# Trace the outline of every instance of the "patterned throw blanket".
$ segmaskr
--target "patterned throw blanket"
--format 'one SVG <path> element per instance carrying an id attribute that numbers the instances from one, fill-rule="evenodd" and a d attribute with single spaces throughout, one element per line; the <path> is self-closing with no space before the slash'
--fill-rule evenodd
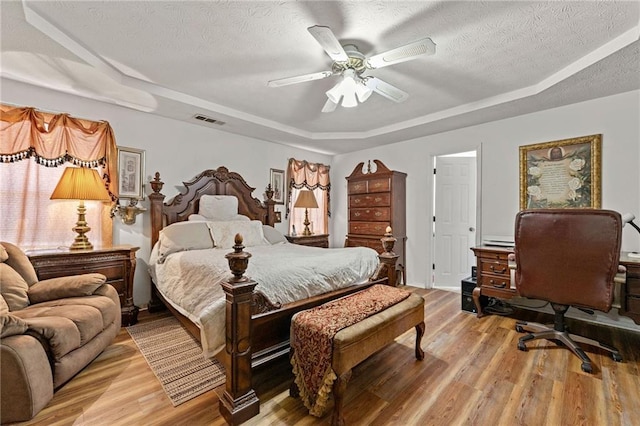
<path id="1" fill-rule="evenodd" d="M 375 285 L 370 288 L 297 314 L 294 318 L 292 325 L 293 340 L 292 345 L 294 350 L 291 362 L 297 385 L 303 402 L 311 414 L 318 417 L 322 416 L 326 410 L 327 401 L 336 377 L 331 364 L 333 336 L 340 330 L 350 326 L 395 304 L 409 297 L 410 292 L 385 285 Z"/>

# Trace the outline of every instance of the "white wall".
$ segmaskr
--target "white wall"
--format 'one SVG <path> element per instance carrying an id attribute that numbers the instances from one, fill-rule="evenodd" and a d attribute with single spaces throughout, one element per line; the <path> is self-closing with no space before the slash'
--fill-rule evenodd
<path id="1" fill-rule="evenodd" d="M 431 235 L 428 228 L 432 205 L 432 156 L 480 148 L 481 200 L 479 231 L 485 235 L 513 236 L 514 217 L 519 209 L 519 146 L 594 134 L 602 134 L 602 207 L 623 212 L 632 212 L 640 217 L 640 92 L 635 91 L 595 100 L 470 127 L 358 152 L 335 156 L 332 162 L 332 211 L 331 238 L 333 246 L 343 242 L 347 227 L 346 181 L 342 177 L 348 176 L 358 162 L 379 159 L 389 168 L 407 173 L 407 272 L 410 284 L 422 287 L 429 282 Z M 624 227 L 623 250 L 640 250 L 640 235 L 630 227 Z"/>
<path id="2" fill-rule="evenodd" d="M 177 194 L 182 181 L 189 179 L 202 170 L 223 165 L 245 177 L 249 185 L 257 187 L 256 197 L 269 181 L 269 168 L 285 169 L 287 158 L 292 157 L 331 164 L 332 192 L 331 247 L 343 246 L 347 225 L 346 178 L 360 161 L 379 159 L 390 168 L 407 173 L 407 272 L 410 284 L 423 287 L 428 282 L 431 239 L 428 220 L 432 207 L 432 156 L 477 149 L 480 153 L 481 199 L 479 232 L 486 235 L 513 235 L 513 218 L 519 208 L 519 146 L 599 133 L 603 134 L 602 155 L 602 207 L 640 215 L 640 91 L 636 91 L 416 139 L 386 146 L 332 157 L 159 117 L 124 108 L 1 79 L 1 101 L 16 105 L 33 106 L 41 110 L 67 112 L 80 118 L 108 120 L 114 129 L 118 145 L 146 149 L 146 174 L 150 177 L 158 170 L 165 184 L 163 192 L 169 199 Z M 146 262 L 149 256 L 150 226 L 148 213 L 138 216 L 136 224 L 128 226 L 114 220 L 114 243 L 140 246 L 134 289 L 135 304 L 144 305 L 149 301 L 149 281 Z M 623 250 L 640 250 L 640 236 L 630 227 L 624 227 Z M 278 229 L 286 231 L 283 223 Z"/>
<path id="3" fill-rule="evenodd" d="M 1 102 L 22 106 L 31 106 L 44 111 L 65 112 L 76 117 L 94 120 L 107 120 L 113 127 L 118 145 L 146 150 L 146 174 L 149 181 L 156 171 L 160 172 L 161 180 L 165 183 L 162 193 L 166 195 L 168 200 L 177 194 L 182 186 L 182 182 L 190 179 L 203 170 L 225 166 L 231 171 L 240 173 L 249 185 L 256 188 L 254 196 L 261 199 L 270 177 L 270 168 L 286 169 L 288 157 L 329 164 L 331 160 L 329 156 L 233 134 L 202 126 L 164 118 L 117 106 L 35 87 L 10 80 L 1 79 Z M 147 262 L 150 252 L 150 217 L 147 212 L 138 216 L 135 225 L 123 225 L 118 218 L 114 218 L 114 244 L 130 244 L 141 248 L 137 253 L 137 264 L 134 287 L 134 303 L 139 306 L 146 305 L 150 297 L 150 283 L 147 271 Z M 275 225 L 281 232 L 286 233 L 286 224 Z M 284 221 L 284 206 L 278 205 L 275 210 L 280 210 Z M 140 203 L 148 208 L 148 199 Z M 147 184 L 146 193 L 150 194 L 151 188 Z"/>

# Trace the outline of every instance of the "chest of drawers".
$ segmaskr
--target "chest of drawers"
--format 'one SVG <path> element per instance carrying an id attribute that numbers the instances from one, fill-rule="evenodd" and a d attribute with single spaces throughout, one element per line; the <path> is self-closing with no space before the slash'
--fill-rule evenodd
<path id="1" fill-rule="evenodd" d="M 399 255 L 398 267 L 403 274 L 403 280 L 406 284 L 406 258 L 405 254 L 406 246 L 406 174 L 401 172 L 389 170 L 380 160 L 374 160 L 376 168 L 373 173 L 369 162 L 366 172 L 362 161 L 347 178 L 348 208 L 348 218 L 347 233 L 345 247 L 362 246 L 371 248 L 382 254 L 383 249 L 380 239 L 384 236 L 387 227 L 391 226 L 393 235 L 397 240 L 393 251 Z"/>

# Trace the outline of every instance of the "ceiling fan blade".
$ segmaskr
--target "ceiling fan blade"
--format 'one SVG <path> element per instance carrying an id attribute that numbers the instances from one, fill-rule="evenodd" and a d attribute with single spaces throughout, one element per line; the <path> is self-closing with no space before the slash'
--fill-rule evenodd
<path id="1" fill-rule="evenodd" d="M 333 61 L 345 62 L 349 59 L 344 49 L 330 28 L 325 26 L 316 26 L 318 25 L 307 28 L 311 34 L 318 42 Z"/>
<path id="2" fill-rule="evenodd" d="M 321 79 L 329 77 L 333 75 L 333 71 L 325 71 L 321 72 L 292 77 L 268 81 L 267 85 L 270 87 L 277 87 L 304 82 Z"/>
<path id="3" fill-rule="evenodd" d="M 326 113 L 327 112 L 333 112 L 336 108 L 338 104 L 334 102 L 330 99 L 327 99 L 327 101 L 323 107 L 321 111 Z"/>
<path id="4" fill-rule="evenodd" d="M 409 95 L 405 92 L 375 77 L 370 77 L 366 79 L 365 84 L 368 88 L 386 98 L 392 100 L 396 102 L 401 102 L 407 99 Z"/>
<path id="5" fill-rule="evenodd" d="M 369 68 L 379 68 L 395 64 L 414 59 L 422 55 L 434 55 L 436 44 L 429 38 L 425 38 L 399 47 L 373 56 L 367 59 L 366 63 Z"/>

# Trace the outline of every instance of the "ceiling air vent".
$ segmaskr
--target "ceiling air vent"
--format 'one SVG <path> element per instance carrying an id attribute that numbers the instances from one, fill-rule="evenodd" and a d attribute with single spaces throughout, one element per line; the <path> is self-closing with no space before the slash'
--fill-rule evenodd
<path id="1" fill-rule="evenodd" d="M 221 121 L 201 114 L 197 114 L 193 116 L 195 117 L 194 118 L 198 120 L 213 124 L 222 125 L 226 123 Z"/>

